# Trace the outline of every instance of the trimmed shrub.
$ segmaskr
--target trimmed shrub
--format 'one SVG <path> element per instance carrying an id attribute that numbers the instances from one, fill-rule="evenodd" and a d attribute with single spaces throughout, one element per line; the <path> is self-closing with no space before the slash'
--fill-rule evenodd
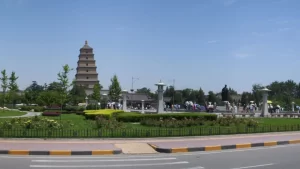
<path id="1" fill-rule="evenodd" d="M 97 116 L 101 115 L 104 118 L 108 119 L 113 116 L 118 116 L 116 115 L 121 114 L 125 112 L 121 110 L 107 109 L 103 109 L 101 110 L 86 110 L 84 111 L 84 115 L 86 119 L 90 119 L 94 120 Z"/>
<path id="2" fill-rule="evenodd" d="M 158 120 L 163 119 L 174 118 L 178 120 L 182 120 L 186 118 L 191 119 L 200 119 L 204 121 L 212 121 L 217 120 L 217 115 L 213 114 L 201 113 L 183 113 L 165 114 L 147 114 L 129 113 L 125 113 L 117 115 L 116 119 L 119 121 L 126 122 L 141 122 L 142 119 L 149 119 Z"/>
<path id="3" fill-rule="evenodd" d="M 59 116 L 62 114 L 59 112 L 44 112 L 43 111 L 42 116 Z"/>

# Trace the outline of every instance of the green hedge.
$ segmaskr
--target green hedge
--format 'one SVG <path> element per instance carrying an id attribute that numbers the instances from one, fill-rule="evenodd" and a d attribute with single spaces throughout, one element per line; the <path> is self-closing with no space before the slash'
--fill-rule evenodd
<path id="1" fill-rule="evenodd" d="M 181 120 L 187 118 L 193 119 L 197 119 L 199 118 L 204 120 L 205 121 L 212 121 L 217 120 L 217 115 L 213 114 L 199 113 L 183 113 L 165 114 L 145 114 L 135 113 L 131 112 L 133 113 L 126 113 L 118 114 L 116 117 L 118 121 L 127 122 L 139 122 L 143 119 L 151 119 L 158 120 L 162 118 L 174 118 L 178 120 Z"/>
<path id="2" fill-rule="evenodd" d="M 43 112 L 45 110 L 44 107 L 40 106 L 21 106 L 20 109 L 22 111 L 31 111 L 33 108 L 34 112 Z"/>

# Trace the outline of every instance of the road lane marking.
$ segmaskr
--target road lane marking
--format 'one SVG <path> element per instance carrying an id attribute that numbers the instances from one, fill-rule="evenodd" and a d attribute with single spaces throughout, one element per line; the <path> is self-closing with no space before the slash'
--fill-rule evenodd
<path id="1" fill-rule="evenodd" d="M 176 154 L 162 154 L 137 156 L 135 155 L 127 155 L 105 156 L 107 157 L 99 156 L 46 156 L 33 156 L 35 155 L 29 156 L 21 156 L 13 155 L 15 156 L 7 155 L 0 155 L 0 158 L 14 158 L 19 159 L 17 158 L 28 159 L 121 159 L 140 158 L 149 158 L 166 157 L 189 156 L 206 155 L 224 153 L 230 153 L 239 152 L 252 151 L 265 150 L 281 148 L 286 148 L 300 146 L 299 144 L 291 144 L 287 145 L 283 145 L 267 147 L 260 147 L 248 149 L 240 149 L 226 150 L 206 152 L 205 151 L 199 152 L 180 153 Z"/>
<path id="2" fill-rule="evenodd" d="M 236 168 L 230 168 L 233 169 L 245 169 L 254 168 L 261 167 L 275 165 L 272 163 L 268 163 L 270 164 L 265 164 L 250 166 L 248 166 Z"/>
<path id="3" fill-rule="evenodd" d="M 174 165 L 187 164 L 190 162 L 184 161 L 178 161 L 180 162 L 164 163 L 160 163 L 142 164 L 129 164 L 111 165 L 30 165 L 31 168 L 98 168 L 96 167 L 102 168 L 119 167 L 134 167 L 151 166 L 157 166 L 170 165 Z"/>
<path id="4" fill-rule="evenodd" d="M 200 166 L 196 166 L 198 167 L 186 168 L 182 168 L 185 169 L 204 169 L 204 167 Z"/>
<path id="5" fill-rule="evenodd" d="M 42 163 L 45 162 L 51 162 L 60 163 L 73 162 L 75 163 L 80 162 L 116 162 L 137 161 L 154 161 L 171 160 L 176 160 L 176 158 L 146 158 L 142 159 L 111 159 L 95 160 L 32 160 L 32 162 Z"/>

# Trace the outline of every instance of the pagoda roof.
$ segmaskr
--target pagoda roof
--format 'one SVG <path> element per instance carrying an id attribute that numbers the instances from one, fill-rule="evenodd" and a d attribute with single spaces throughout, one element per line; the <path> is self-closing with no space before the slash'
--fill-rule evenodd
<path id="1" fill-rule="evenodd" d="M 86 39 L 85 44 L 81 49 L 93 49 L 88 45 L 88 41 Z"/>

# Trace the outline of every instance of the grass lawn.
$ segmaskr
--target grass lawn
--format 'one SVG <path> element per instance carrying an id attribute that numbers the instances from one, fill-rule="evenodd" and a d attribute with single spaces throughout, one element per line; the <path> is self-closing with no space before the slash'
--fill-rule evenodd
<path id="1" fill-rule="evenodd" d="M 74 129 L 92 129 L 93 127 L 93 121 L 89 120 L 86 120 L 84 116 L 80 115 L 72 114 L 61 114 L 61 116 L 43 116 L 43 117 L 52 119 L 58 121 L 63 120 L 61 121 L 66 121 L 66 120 L 70 121 L 75 125 L 71 128 Z"/>
<path id="2" fill-rule="evenodd" d="M 0 110 L 0 117 L 11 116 L 21 116 L 26 114 L 26 112 L 14 111 L 10 111 L 6 110 L 2 111 L 4 110 Z"/>

